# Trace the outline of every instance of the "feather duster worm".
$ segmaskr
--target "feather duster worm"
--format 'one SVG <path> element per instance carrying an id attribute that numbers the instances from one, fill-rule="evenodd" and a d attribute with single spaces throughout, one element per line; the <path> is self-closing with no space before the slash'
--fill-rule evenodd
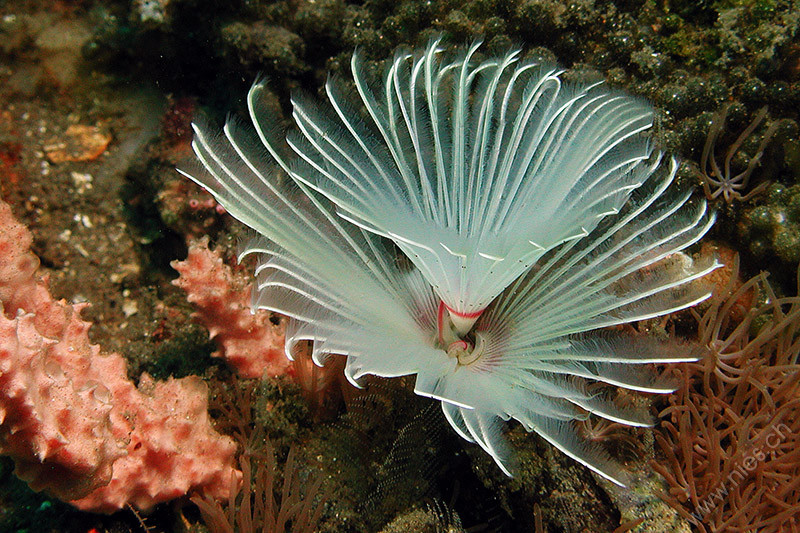
<path id="1" fill-rule="evenodd" d="M 424 50 L 398 53 L 382 80 L 369 82 L 356 52 L 351 68 L 362 107 L 360 112 L 333 79 L 326 83 L 329 107 L 293 98 L 295 130 L 280 140 L 263 104 L 264 83 L 256 82 L 247 96 L 254 132 L 230 120 L 220 136 L 196 126 L 193 147 L 203 168 L 183 173 L 210 191 L 227 211 L 260 234 L 242 254 L 258 254 L 256 306 L 285 314 L 294 319 L 286 333 L 288 357 L 299 340 L 313 340 L 315 363 L 322 365 L 332 353 L 347 356 L 345 374 L 355 385 L 363 375 L 396 376 L 416 374 L 416 393 L 439 400 L 450 425 L 464 438 L 478 443 L 509 476 L 513 457 L 501 433 L 504 420 L 514 419 L 605 478 L 624 485 L 624 473 L 611 459 L 579 438 L 570 422 L 592 414 L 636 427 L 651 424 L 646 413 L 617 406 L 588 387 L 593 381 L 656 394 L 673 390 L 658 379 L 652 364 L 697 359 L 692 348 L 593 330 L 663 315 L 694 305 L 710 295 L 698 280 L 718 264 L 695 264 L 680 251 L 698 241 L 713 223 L 705 203 L 667 192 L 678 167 L 674 159 L 666 163 L 641 134 L 652 125 L 653 113 L 647 102 L 597 86 L 565 85 L 556 67 L 519 60 L 519 50 L 485 61 L 474 60 L 479 42 L 451 56 L 436 39 Z"/>

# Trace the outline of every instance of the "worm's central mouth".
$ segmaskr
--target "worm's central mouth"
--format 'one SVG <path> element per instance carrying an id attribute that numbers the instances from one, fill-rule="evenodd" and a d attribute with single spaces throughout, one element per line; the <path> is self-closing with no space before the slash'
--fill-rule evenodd
<path id="1" fill-rule="evenodd" d="M 449 357 L 456 358 L 460 366 L 467 366 L 475 363 L 483 356 L 485 345 L 485 339 L 482 333 L 468 331 L 465 333 L 460 332 L 459 328 L 454 323 L 453 318 L 446 305 L 440 301 L 438 317 L 438 343 L 440 347 L 446 351 Z"/>
<path id="2" fill-rule="evenodd" d="M 483 334 L 479 333 L 474 333 L 474 343 L 466 340 L 458 340 L 450 343 L 447 349 L 448 356 L 456 358 L 460 366 L 468 366 L 473 364 L 480 360 L 484 353 L 486 342 Z"/>

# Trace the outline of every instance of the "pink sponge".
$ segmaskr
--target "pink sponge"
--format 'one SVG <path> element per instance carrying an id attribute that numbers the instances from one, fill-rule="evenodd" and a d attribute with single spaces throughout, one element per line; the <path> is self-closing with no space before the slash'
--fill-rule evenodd
<path id="1" fill-rule="evenodd" d="M 17 475 L 35 490 L 44 490 L 87 511 L 112 512 L 128 504 L 145 509 L 195 490 L 219 499 L 228 497 L 231 479 L 240 479 L 241 473 L 234 468 L 235 443 L 213 431 L 207 413 L 207 390 L 196 376 L 157 384 L 145 374 L 138 388 L 126 378 L 126 361 L 116 353 L 104 354 L 88 340 L 89 323 L 79 319 L 85 305 L 72 305 L 52 299 L 44 282 L 35 278 L 38 260 L 28 249 L 32 238 L 27 230 L 12 217 L 9 205 L 0 202 L 0 409 L 0 452 L 14 459 Z"/>
<path id="2" fill-rule="evenodd" d="M 271 324 L 269 312 L 263 311 L 251 313 L 249 302 L 252 286 L 223 262 L 219 254 L 208 249 L 208 238 L 190 244 L 187 259 L 183 261 L 173 261 L 172 265 L 181 275 L 172 283 L 187 291 L 189 301 L 193 303 L 197 310 L 195 314 L 210 331 L 210 336 L 216 339 L 221 349 L 213 355 L 224 357 L 230 365 L 236 369 L 240 376 L 247 378 L 261 378 L 264 374 L 275 376 L 286 373 L 290 368 L 290 362 L 283 351 L 284 339 L 282 326 Z"/>
<path id="3" fill-rule="evenodd" d="M 35 326 L 36 314 L 24 313 L 12 319 L 0 315 L 0 452 L 15 459 L 17 475 L 29 483 L 33 490 L 48 490 L 61 499 L 68 500 L 81 496 L 111 480 L 113 462 L 125 454 L 123 443 L 114 438 L 110 420 L 111 394 L 102 376 L 98 376 L 97 366 L 89 363 L 92 357 L 99 357 L 96 352 L 88 356 L 72 355 L 74 332 L 84 324 L 76 317 L 70 318 L 69 331 L 59 339 L 44 338 Z M 119 357 L 105 356 L 120 368 L 124 379 L 124 364 Z"/>
<path id="4" fill-rule="evenodd" d="M 198 490 L 217 499 L 228 498 L 232 474 L 240 480 L 240 473 L 232 468 L 235 446 L 231 440 L 216 433 L 211 427 L 207 409 L 207 386 L 196 376 L 156 383 L 146 374 L 141 377 L 138 389 L 131 387 L 119 387 L 113 394 L 125 408 L 111 410 L 111 419 L 115 437 L 125 443 L 126 455 L 114 462 L 112 478 L 108 484 L 71 503 L 82 509 L 111 512 L 127 504 L 144 509 Z"/>

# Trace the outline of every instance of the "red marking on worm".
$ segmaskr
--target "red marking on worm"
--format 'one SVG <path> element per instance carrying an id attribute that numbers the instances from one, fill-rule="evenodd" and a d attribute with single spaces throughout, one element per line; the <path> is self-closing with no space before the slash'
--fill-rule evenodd
<path id="1" fill-rule="evenodd" d="M 469 345 L 466 341 L 462 340 L 457 340 L 459 341 L 455 341 L 448 346 L 448 352 L 452 349 L 457 346 L 466 351 L 469 347 Z"/>
<path id="2" fill-rule="evenodd" d="M 444 316 L 445 308 L 448 308 L 444 302 L 440 301 L 438 309 L 437 325 L 438 329 L 438 340 L 440 345 L 444 344 L 443 334 L 444 320 Z"/>
<path id="3" fill-rule="evenodd" d="M 468 313 L 463 313 L 456 310 L 452 308 L 443 302 L 440 302 L 440 314 L 442 309 L 442 305 L 449 311 L 459 317 L 464 318 L 477 318 L 483 313 L 485 309 L 480 310 L 476 312 Z"/>

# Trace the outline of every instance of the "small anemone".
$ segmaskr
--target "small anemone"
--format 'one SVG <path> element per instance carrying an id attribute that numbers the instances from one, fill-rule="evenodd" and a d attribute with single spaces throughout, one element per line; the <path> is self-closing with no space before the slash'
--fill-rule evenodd
<path id="1" fill-rule="evenodd" d="M 700 279 L 718 266 L 714 260 L 698 265 L 681 252 L 701 239 L 714 221 L 704 202 L 670 190 L 678 164 L 654 150 L 642 133 L 652 125 L 653 111 L 645 101 L 599 86 L 566 85 L 555 66 L 520 60 L 519 50 L 478 62 L 478 43 L 450 54 L 436 38 L 423 50 L 398 52 L 382 79 L 368 81 L 358 53 L 353 56 L 354 102 L 335 79 L 326 84 L 329 106 L 297 97 L 292 100 L 297 128 L 282 140 L 264 103 L 265 84 L 259 80 L 248 93 L 248 105 L 255 132 L 231 119 L 219 136 L 195 125 L 194 150 L 203 168 L 183 172 L 211 192 L 225 209 L 260 235 L 242 253 L 258 255 L 256 306 L 285 314 L 293 319 L 286 333 L 288 356 L 299 341 L 313 341 L 313 360 L 321 366 L 333 353 L 346 356 L 345 374 L 355 385 L 363 375 L 393 376 L 416 375 L 415 392 L 440 400 L 446 418 L 461 437 L 478 443 L 509 476 L 514 458 L 502 435 L 503 421 L 514 419 L 605 478 L 623 485 L 624 473 L 601 449 L 580 438 L 572 422 L 593 415 L 631 426 L 649 426 L 651 417 L 639 408 L 618 406 L 591 386 L 597 382 L 649 393 L 669 393 L 673 387 L 659 378 L 654 364 L 696 360 L 695 348 L 600 330 L 685 309 L 710 296 Z"/>

